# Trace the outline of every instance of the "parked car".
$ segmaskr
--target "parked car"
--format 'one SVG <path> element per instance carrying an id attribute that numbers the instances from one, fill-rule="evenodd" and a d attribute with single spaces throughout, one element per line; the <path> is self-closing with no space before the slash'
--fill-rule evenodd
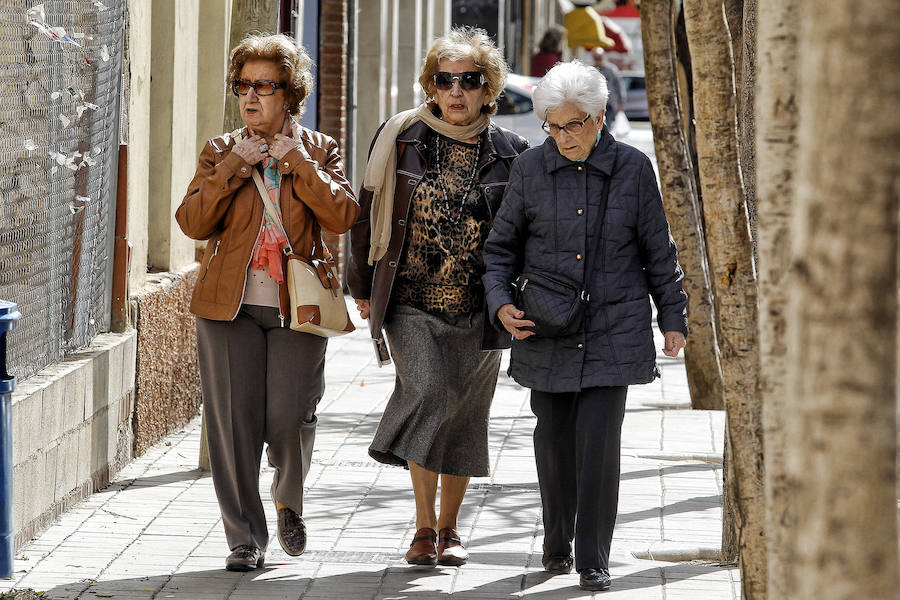
<path id="1" fill-rule="evenodd" d="M 629 120 L 649 120 L 649 113 L 647 101 L 644 72 L 640 71 L 622 71 L 620 75 L 625 96 L 624 111 Z"/>
<path id="2" fill-rule="evenodd" d="M 493 119 L 498 125 L 515 132 L 526 138 L 532 146 L 541 145 L 546 137 L 545 133 L 541 128 L 541 122 L 535 114 L 532 99 L 532 93 L 537 83 L 539 78 L 510 73 L 505 87 L 497 101 L 498 110 Z"/>

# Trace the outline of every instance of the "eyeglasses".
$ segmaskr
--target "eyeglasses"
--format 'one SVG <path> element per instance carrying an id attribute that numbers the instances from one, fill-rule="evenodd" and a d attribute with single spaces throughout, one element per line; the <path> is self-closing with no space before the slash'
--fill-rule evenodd
<path id="1" fill-rule="evenodd" d="M 549 123 L 545 121 L 541 126 L 544 131 L 552 136 L 558 135 L 561 131 L 565 131 L 572 135 L 578 135 L 582 130 L 587 120 L 591 118 L 591 115 L 587 115 L 584 119 L 571 121 L 562 126 L 555 124 Z"/>
<path id="2" fill-rule="evenodd" d="M 465 91 L 471 91 L 479 89 L 486 84 L 484 76 L 481 72 L 475 71 L 456 73 L 444 72 L 437 72 L 432 78 L 437 89 L 445 91 L 453 89 L 454 81 L 459 81 L 460 88 Z"/>
<path id="3" fill-rule="evenodd" d="M 259 80 L 254 82 L 246 79 L 239 79 L 232 82 L 232 90 L 235 95 L 245 95 L 249 93 L 250 88 L 254 89 L 257 95 L 262 96 L 266 96 L 273 95 L 277 89 L 287 88 L 285 84 L 276 82 L 269 80 Z"/>

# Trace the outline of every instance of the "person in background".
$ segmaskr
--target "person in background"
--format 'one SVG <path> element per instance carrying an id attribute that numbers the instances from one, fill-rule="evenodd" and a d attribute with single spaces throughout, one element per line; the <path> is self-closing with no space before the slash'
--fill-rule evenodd
<path id="1" fill-rule="evenodd" d="M 260 170 L 271 201 L 279 208 L 285 229 L 295 253 L 308 259 L 319 245 L 318 258 L 327 253 L 321 245 L 321 231 L 344 233 L 357 218 L 359 207 L 346 176 L 337 142 L 324 134 L 304 128 L 295 120 L 312 90 L 311 61 L 305 50 L 283 34 L 246 37 L 231 53 L 227 82 L 239 101 L 244 128 L 209 140 L 201 152 L 196 173 L 175 216 L 186 236 L 208 241 L 189 309 L 196 317 L 201 387 L 212 477 L 231 554 L 226 559 L 227 570 L 247 571 L 262 567 L 269 537 L 258 481 L 261 455 L 265 442 L 269 464 L 275 469 L 271 492 L 277 511 L 278 538 L 285 552 L 295 557 L 304 551 L 307 537 L 303 514 L 303 484 L 310 467 L 317 422 L 316 407 L 324 391 L 325 338 L 289 329 L 289 297 L 285 280 L 286 266 L 281 229 L 267 215 L 252 173 Z"/>
<path id="2" fill-rule="evenodd" d="M 562 60 L 563 45 L 566 35 L 566 28 L 560 25 L 552 25 L 546 30 L 541 39 L 539 45 L 539 51 L 532 56 L 530 75 L 534 77 L 542 77 L 549 69 Z"/>
<path id="3" fill-rule="evenodd" d="M 427 104 L 391 117 L 381 128 L 374 139 L 360 196 L 363 213 L 351 232 L 352 253 L 347 283 L 363 318 L 367 318 L 377 348 L 383 348 L 385 330 L 396 371 L 395 386 L 368 452 L 378 462 L 406 467 L 410 472 L 416 508 L 416 531 L 405 559 L 412 565 L 462 565 L 469 559 L 457 529 L 457 519 L 470 477 L 489 476 L 488 433 L 489 412 L 497 380 L 501 348 L 509 347 L 509 337 L 494 329 L 485 314 L 482 248 L 503 195 L 512 161 L 528 145 L 524 138 L 491 123 L 508 72 L 502 55 L 482 29 L 459 28 L 436 40 L 427 54 L 419 79 Z M 440 514 L 434 513 L 438 482 L 440 486 Z"/>
<path id="4" fill-rule="evenodd" d="M 525 151 L 513 164 L 505 195 L 484 249 L 486 301 L 494 324 L 513 336 L 509 374 L 520 384 L 531 389 L 531 407 L 537 419 L 534 435 L 534 450 L 543 510 L 544 535 L 542 564 L 549 573 L 568 573 L 573 566 L 572 541 L 582 590 L 604 590 L 610 586 L 609 553 L 617 513 L 621 434 L 628 385 L 647 383 L 659 375 L 651 326 L 651 296 L 658 312 L 658 324 L 665 337 L 664 355 L 676 357 L 687 336 L 686 295 L 682 288 L 682 273 L 650 159 L 635 148 L 616 141 L 602 123 L 608 94 L 604 78 L 596 69 L 575 61 L 554 66 L 538 84 L 533 94 L 535 112 L 549 135 L 542 146 Z M 583 320 L 574 333 L 551 338 L 529 330 L 535 323 L 515 304 L 511 284 L 522 272 L 546 274 L 582 290 L 587 299 Z"/>
<path id="5" fill-rule="evenodd" d="M 604 49 L 598 46 L 591 50 L 595 68 L 602 73 L 606 80 L 608 91 L 608 97 L 605 110 L 604 123 L 611 132 L 614 128 L 614 124 L 619 110 L 624 110 L 625 93 L 621 76 L 617 67 L 613 64 L 606 60 Z"/>

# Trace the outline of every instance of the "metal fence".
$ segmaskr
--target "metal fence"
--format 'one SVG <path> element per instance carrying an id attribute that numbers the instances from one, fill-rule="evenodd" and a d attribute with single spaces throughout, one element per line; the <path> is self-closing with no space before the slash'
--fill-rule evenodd
<path id="1" fill-rule="evenodd" d="M 86 346 L 98 332 L 109 328 L 119 115 L 126 0 L 25 0 L 1 0 L 0 5 L 0 298 L 18 303 L 23 318 L 17 331 L 8 337 L 8 361 L 12 373 L 21 379 L 28 377 L 73 350 Z"/>

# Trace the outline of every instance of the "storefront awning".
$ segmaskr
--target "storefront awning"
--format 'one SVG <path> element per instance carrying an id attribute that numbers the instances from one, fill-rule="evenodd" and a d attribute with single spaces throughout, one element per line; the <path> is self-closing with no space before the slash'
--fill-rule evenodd
<path id="1" fill-rule="evenodd" d="M 600 15 L 591 7 L 577 7 L 563 16 L 563 24 L 567 31 L 568 46 L 573 49 L 586 46 L 599 46 L 605 49 L 612 49 L 616 43 L 606 35 L 604 26 Z"/>

